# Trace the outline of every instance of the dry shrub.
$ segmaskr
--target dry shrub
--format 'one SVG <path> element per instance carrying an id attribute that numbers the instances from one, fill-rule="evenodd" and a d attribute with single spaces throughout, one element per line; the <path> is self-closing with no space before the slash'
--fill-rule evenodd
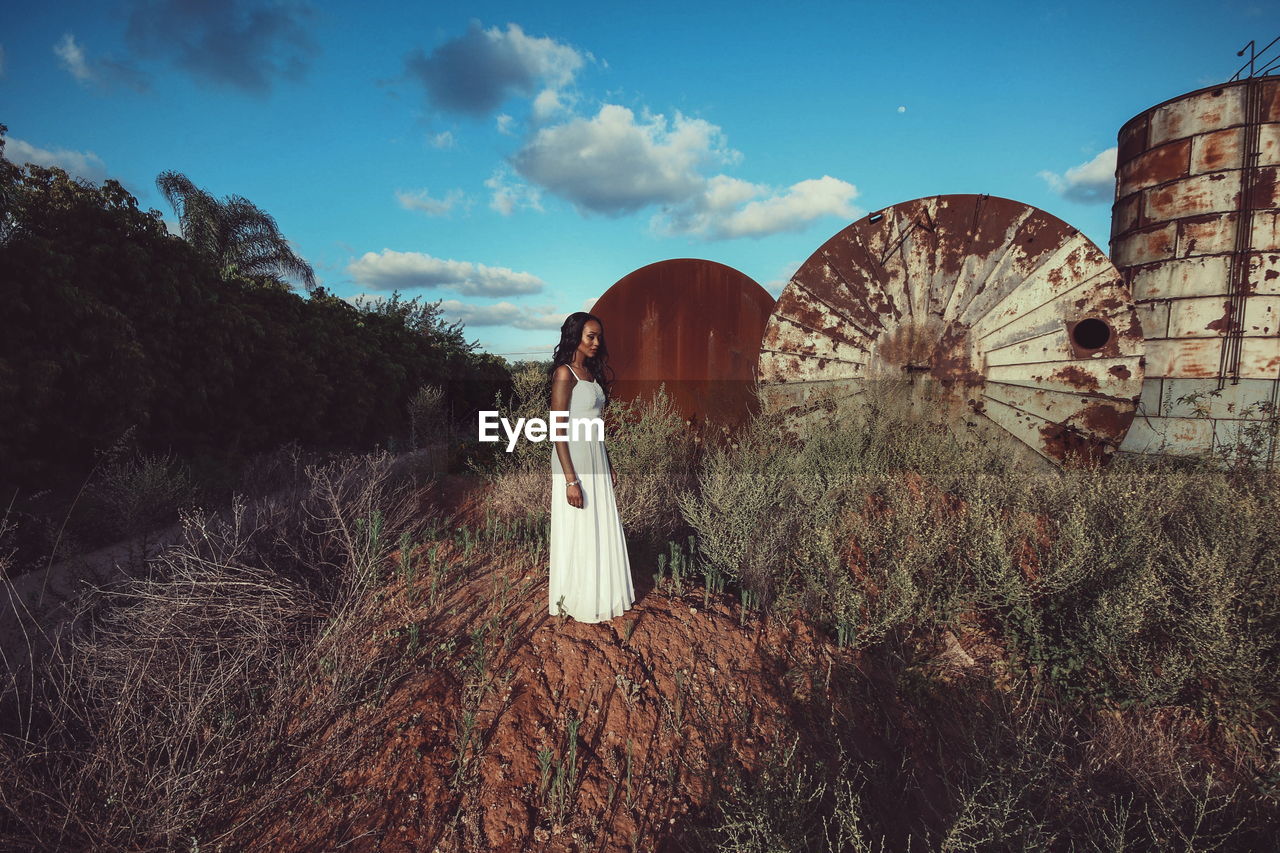
<path id="1" fill-rule="evenodd" d="M 695 452 L 694 435 L 662 386 L 655 393 L 638 401 L 619 401 L 609 404 L 612 433 L 608 440 L 610 459 L 618 474 L 617 501 L 624 528 L 630 540 L 659 545 L 676 533 L 683 523 L 677 496 L 692 485 Z"/>
<path id="2" fill-rule="evenodd" d="M 215 843 L 234 829 L 219 822 L 237 810 L 271 809 L 275 802 L 253 802 L 254 797 L 282 795 L 296 759 L 285 743 L 310 743 L 346 709 L 374 694 L 399 674 L 400 660 L 370 649 L 369 638 L 380 608 L 369 590 L 388 570 L 388 554 L 402 537 L 417 538 L 433 520 L 422 515 L 414 486 L 389 477 L 392 459 L 384 453 L 308 467 L 305 490 L 248 505 L 237 498 L 230 513 L 213 515 L 197 510 L 185 515 L 183 541 L 153 560 L 151 575 L 87 594 L 76 620 L 81 630 L 57 643 L 50 660 L 34 662 L 31 685 L 9 684 L 5 712 L 11 724 L 0 736 L 7 776 L 0 790 L 0 846 L 10 849 L 168 850 Z M 323 760 L 355 763 L 358 741 L 337 737 Z"/>
<path id="3" fill-rule="evenodd" d="M 545 523 L 549 516 L 552 477 L 549 470 L 538 468 L 513 469 L 492 480 L 488 496 L 489 506 L 498 517 L 504 519 L 540 519 Z"/>
<path id="4" fill-rule="evenodd" d="M 123 537 L 145 533 L 172 520 L 180 506 L 188 505 L 196 493 L 190 474 L 171 454 L 136 453 L 127 457 L 114 459 L 104 464 L 85 494 L 86 506 L 82 512 L 98 517 L 112 536 Z"/>

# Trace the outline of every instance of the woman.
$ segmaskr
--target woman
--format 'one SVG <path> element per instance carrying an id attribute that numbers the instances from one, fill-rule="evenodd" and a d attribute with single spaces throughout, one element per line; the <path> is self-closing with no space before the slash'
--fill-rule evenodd
<path id="1" fill-rule="evenodd" d="M 582 622 L 594 623 L 618 616 L 634 605 L 634 593 L 625 538 L 614 495 L 615 477 L 601 436 L 580 428 L 577 440 L 553 442 L 550 536 L 549 612 L 553 615 L 564 613 Z M 568 317 L 561 328 L 561 339 L 554 352 L 551 370 L 551 412 L 569 411 L 571 439 L 574 418 L 600 418 L 611 381 L 606 377 L 608 353 L 600 320 L 587 312 L 576 312 Z"/>

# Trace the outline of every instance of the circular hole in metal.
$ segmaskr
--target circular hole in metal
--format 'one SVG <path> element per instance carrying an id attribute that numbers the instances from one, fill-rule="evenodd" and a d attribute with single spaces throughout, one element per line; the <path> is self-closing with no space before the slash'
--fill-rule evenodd
<path id="1" fill-rule="evenodd" d="M 1075 325 L 1072 331 L 1072 338 L 1077 345 L 1084 349 L 1097 349 L 1106 345 L 1111 336 L 1111 330 L 1105 322 L 1096 318 L 1086 318 Z"/>

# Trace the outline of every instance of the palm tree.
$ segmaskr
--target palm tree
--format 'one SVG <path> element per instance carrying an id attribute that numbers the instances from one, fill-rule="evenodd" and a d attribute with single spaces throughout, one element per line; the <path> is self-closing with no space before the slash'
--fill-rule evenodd
<path id="1" fill-rule="evenodd" d="M 310 294 L 316 286 L 313 268 L 291 249 L 272 216 L 241 196 L 229 196 L 220 201 L 204 190 L 195 186 L 184 174 L 166 170 L 157 177 L 157 186 L 179 216 L 180 230 L 185 240 L 214 259 L 225 276 L 234 273 L 252 276 L 263 276 L 283 284 L 282 274 L 299 277 Z"/>

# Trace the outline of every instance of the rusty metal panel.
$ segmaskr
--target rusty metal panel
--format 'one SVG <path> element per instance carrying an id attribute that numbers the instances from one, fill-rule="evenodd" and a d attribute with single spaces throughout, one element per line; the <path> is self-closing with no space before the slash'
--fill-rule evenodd
<path id="1" fill-rule="evenodd" d="M 1276 294 L 1280 292 L 1280 251 L 1274 250 L 1263 252 L 1256 252 L 1250 255 L 1248 262 L 1248 279 L 1251 292 L 1260 295 Z"/>
<path id="2" fill-rule="evenodd" d="M 1208 452 L 1213 448 L 1213 420 L 1206 418 L 1184 418 L 1138 417 L 1132 423 L 1122 449 L 1127 452 L 1187 455 Z"/>
<path id="3" fill-rule="evenodd" d="M 1230 169 L 1241 169 L 1243 162 L 1242 158 L 1243 128 L 1238 127 L 1199 135 L 1183 142 L 1191 143 L 1191 155 L 1190 174 L 1197 175 Z"/>
<path id="4" fill-rule="evenodd" d="M 1053 462 L 1106 457 L 1118 447 L 1135 411 L 1142 384 L 1142 334 L 1126 285 L 1106 255 L 1073 228 L 1045 212 L 1009 199 L 974 195 L 944 195 L 901 203 L 860 219 L 832 237 L 803 264 L 784 290 L 766 327 L 760 361 L 761 395 L 771 408 L 788 410 L 797 419 L 812 415 L 803 407 L 824 396 L 875 394 L 883 382 L 908 382 L 926 402 L 957 422 L 981 421 L 983 430 L 1014 438 Z"/>
<path id="5" fill-rule="evenodd" d="M 1147 377 L 1212 377 L 1217 375 L 1221 356 L 1221 338 L 1206 338 L 1183 340 L 1149 338 L 1146 342 L 1145 370 Z"/>
<path id="6" fill-rule="evenodd" d="M 1171 300 L 1135 302 L 1135 308 L 1146 337 L 1151 338 L 1165 338 L 1170 336 L 1168 335 Z"/>
<path id="7" fill-rule="evenodd" d="M 1271 166 L 1257 168 L 1254 174 L 1251 207 L 1260 210 L 1270 210 L 1280 207 L 1280 167 Z"/>
<path id="8" fill-rule="evenodd" d="M 1113 256 L 1117 266 L 1129 266 L 1152 262 L 1173 256 L 1178 237 L 1177 224 L 1170 223 L 1141 231 L 1121 235 L 1113 239 Z"/>
<path id="9" fill-rule="evenodd" d="M 1240 170 L 1233 170 L 1198 176 L 1147 190 L 1144 199 L 1144 214 L 1153 220 L 1164 220 L 1213 213 L 1220 213 L 1235 210 L 1239 203 Z"/>
<path id="10" fill-rule="evenodd" d="M 1113 214 L 1112 231 L 1112 237 L 1119 233 L 1133 230 L 1140 225 L 1142 196 L 1134 194 L 1116 203 Z"/>
<path id="11" fill-rule="evenodd" d="M 1245 120 L 1241 85 L 1231 85 L 1201 91 L 1155 108 L 1150 120 L 1150 145 L 1155 146 L 1167 141 L 1241 124 Z"/>
<path id="12" fill-rule="evenodd" d="M 1225 331 L 1230 321 L 1230 301 L 1228 295 L 1224 294 L 1209 297 L 1181 299 L 1172 302 L 1169 325 L 1169 338 L 1192 338 L 1217 337 Z"/>
<path id="13" fill-rule="evenodd" d="M 1280 79 L 1271 78 L 1260 81 L 1264 120 L 1268 122 L 1280 122 Z"/>
<path id="14" fill-rule="evenodd" d="M 1189 172 L 1189 164 L 1192 158 L 1192 141 L 1185 139 L 1163 145 L 1146 152 L 1126 163 L 1124 168 L 1119 170 L 1118 183 L 1118 196 L 1123 197 L 1142 189 L 1186 177 Z"/>
<path id="15" fill-rule="evenodd" d="M 1259 129 L 1258 149 L 1259 153 L 1258 164 L 1262 166 L 1273 165 L 1280 165 L 1280 123 L 1263 124 Z"/>
<path id="16" fill-rule="evenodd" d="M 1230 257 L 1219 255 L 1185 259 L 1136 268 L 1132 274 L 1130 284 L 1133 298 L 1137 301 L 1195 296 L 1211 291 L 1214 282 L 1221 284 L 1224 292 L 1230 265 Z M 1144 329 L 1148 337 L 1156 336 L 1144 324 Z"/>
<path id="17" fill-rule="evenodd" d="M 1233 212 L 1183 219 L 1178 222 L 1177 258 L 1228 253 L 1232 251 L 1236 237 L 1236 228 L 1237 214 Z"/>
<path id="18" fill-rule="evenodd" d="M 775 301 L 762 286 L 738 270 L 710 260 L 684 258 L 661 261 L 633 271 L 611 286 L 590 309 L 602 321 L 616 379 L 613 394 L 620 399 L 636 399 L 652 393 L 662 383 L 685 418 L 734 423 L 751 410 L 761 336 Z"/>
<path id="19" fill-rule="evenodd" d="M 1262 337 L 1280 334 L 1280 324 L 1276 321 L 1280 314 L 1280 297 L 1273 295 L 1259 295 L 1255 292 L 1247 302 L 1244 317 L 1244 333 L 1246 337 Z"/>
<path id="20" fill-rule="evenodd" d="M 1255 211 L 1252 226 L 1252 248 L 1259 250 L 1275 250 L 1280 249 L 1280 212 L 1272 211 Z"/>
<path id="21" fill-rule="evenodd" d="M 1274 381 L 1261 379 L 1246 379 L 1235 385 L 1227 384 L 1218 390 L 1215 379 L 1164 379 L 1162 404 L 1157 414 L 1167 417 L 1206 417 L 1211 419 L 1236 418 L 1258 413 L 1255 404 L 1260 400 L 1267 400 L 1274 386 Z M 1192 395 L 1196 395 L 1194 400 L 1188 400 Z"/>
<path id="22" fill-rule="evenodd" d="M 1273 337 L 1243 337 L 1240 359 L 1240 378 L 1276 379 L 1280 372 L 1280 339 Z"/>

